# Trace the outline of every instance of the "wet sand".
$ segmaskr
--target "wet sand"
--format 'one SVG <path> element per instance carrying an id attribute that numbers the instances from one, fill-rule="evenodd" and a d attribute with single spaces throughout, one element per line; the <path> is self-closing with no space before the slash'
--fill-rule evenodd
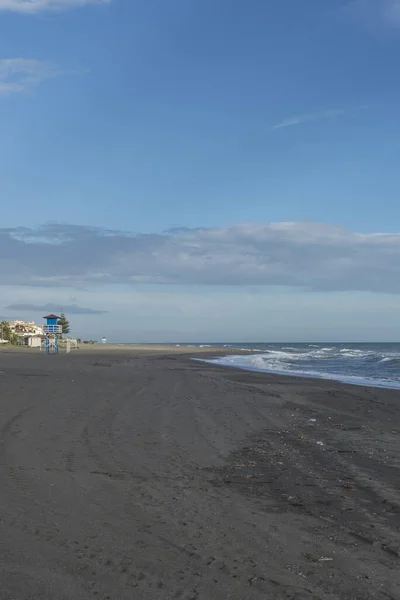
<path id="1" fill-rule="evenodd" d="M 33 350 L 0 350 L 0 600 L 77 600 L 95 598 L 115 600 L 334 599 L 400 599 L 400 392 L 238 371 L 190 360 L 194 350 L 157 348 L 139 349 L 89 347 L 67 355 L 47 356 Z"/>

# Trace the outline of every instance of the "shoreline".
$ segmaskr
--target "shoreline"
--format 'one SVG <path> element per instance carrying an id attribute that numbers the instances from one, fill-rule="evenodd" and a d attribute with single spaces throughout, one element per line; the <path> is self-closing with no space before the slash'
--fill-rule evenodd
<path id="1" fill-rule="evenodd" d="M 358 376 L 335 375 L 330 376 L 314 374 L 310 375 L 299 372 L 264 370 L 244 366 L 218 363 L 213 361 L 220 358 L 239 356 L 256 356 L 266 352 L 262 350 L 227 347 L 219 347 L 206 345 L 202 346 L 192 346 L 160 344 L 89 344 L 85 345 L 81 344 L 77 350 L 71 350 L 71 354 L 77 352 L 85 355 L 105 353 L 109 352 L 114 355 L 127 353 L 132 356 L 137 354 L 141 356 L 172 355 L 186 357 L 190 354 L 193 361 L 197 361 L 217 366 L 223 369 L 234 370 L 292 379 L 331 382 L 358 387 L 387 390 L 400 391 L 400 384 L 386 383 L 382 380 L 377 380 L 359 377 L 360 381 L 354 381 Z M 0 349 L 0 356 L 2 352 L 18 354 L 45 354 L 45 352 L 35 348 L 2 345 Z M 62 351 L 60 355 L 66 353 Z"/>
<path id="2" fill-rule="evenodd" d="M 261 351 L 211 346 L 180 346 L 164 344 L 112 344 L 108 345 L 96 344 L 80 344 L 78 348 L 78 352 L 91 353 L 106 352 L 115 353 L 149 353 L 178 354 L 186 355 L 191 353 L 210 354 L 214 353 L 219 356 L 223 353 L 227 355 L 235 354 L 239 355 L 254 354 L 260 353 Z M 20 352 L 34 354 L 46 353 L 38 348 L 30 348 L 26 346 L 9 346 L 11 345 L 0 345 L 0 351 L 19 353 Z M 65 351 L 59 353 L 65 355 Z M 76 351 L 71 349 L 71 353 Z"/>
<path id="3" fill-rule="evenodd" d="M 375 380 L 366 378 L 359 378 L 361 382 L 351 381 L 352 376 L 340 375 L 329 377 L 323 375 L 319 376 L 316 374 L 310 375 L 299 372 L 288 372 L 267 370 L 263 370 L 255 368 L 243 367 L 236 365 L 223 364 L 211 361 L 214 359 L 207 359 L 196 357 L 192 359 L 209 364 L 213 364 L 222 368 L 231 369 L 248 372 L 270 375 L 275 375 L 278 377 L 285 377 L 303 380 L 310 380 L 340 383 L 344 385 L 349 385 L 359 387 L 393 390 L 394 391 L 400 391 L 400 382 L 396 385 L 385 384 L 384 382 L 379 380 L 374 383 Z"/>

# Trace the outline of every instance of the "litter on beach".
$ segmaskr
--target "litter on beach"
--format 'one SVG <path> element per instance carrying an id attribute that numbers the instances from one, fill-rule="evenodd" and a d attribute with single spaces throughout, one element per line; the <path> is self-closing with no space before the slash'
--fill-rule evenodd
<path id="1" fill-rule="evenodd" d="M 319 562 L 324 562 L 333 561 L 333 558 L 325 557 L 321 557 L 319 560 Z"/>

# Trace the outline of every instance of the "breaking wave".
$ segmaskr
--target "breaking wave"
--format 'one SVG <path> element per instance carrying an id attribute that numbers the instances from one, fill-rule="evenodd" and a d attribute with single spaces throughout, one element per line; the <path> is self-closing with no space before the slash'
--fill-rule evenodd
<path id="1" fill-rule="evenodd" d="M 305 344 L 289 346 L 271 345 L 260 345 L 259 353 L 248 355 L 233 355 L 207 360 L 207 362 L 254 371 L 287 375 L 338 380 L 353 384 L 393 388 L 400 388 L 400 344 L 344 345 L 329 345 Z M 241 350 L 254 350 L 254 345 L 249 344 L 247 348 L 242 343 Z"/>

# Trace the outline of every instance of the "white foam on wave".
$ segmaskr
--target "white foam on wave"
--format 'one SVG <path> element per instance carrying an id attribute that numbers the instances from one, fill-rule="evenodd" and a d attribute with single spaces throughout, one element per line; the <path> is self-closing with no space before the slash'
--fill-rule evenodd
<path id="1" fill-rule="evenodd" d="M 400 354 L 395 353 L 397 354 L 392 354 L 384 356 L 379 362 L 379 363 L 398 362 L 400 361 Z"/>
<path id="2" fill-rule="evenodd" d="M 344 348 L 339 350 L 340 355 L 345 357 L 354 358 L 361 358 L 374 356 L 376 354 L 374 351 L 370 350 L 352 349 Z"/>
<path id="3" fill-rule="evenodd" d="M 297 348 L 290 349 L 288 348 L 284 348 L 281 350 L 269 350 L 265 352 L 263 356 L 265 360 L 269 360 L 270 358 L 274 357 L 287 362 L 303 361 L 307 361 L 317 359 L 324 359 L 332 357 L 334 348 L 329 347 L 313 350 L 304 350 Z"/>
<path id="4" fill-rule="evenodd" d="M 234 355 L 212 359 L 202 360 L 206 362 L 239 369 L 282 375 L 309 378 L 313 378 L 338 381 L 351 384 L 364 386 L 400 389 L 400 382 L 382 379 L 374 379 L 363 376 L 327 372 L 326 370 L 303 369 L 299 369 L 294 358 L 307 356 L 316 359 L 317 352 L 307 352 L 297 355 L 276 350 L 278 351 L 269 351 L 263 354 L 248 356 L 238 355 Z M 339 349 L 336 349 L 336 356 L 340 356 Z M 325 349 L 326 352 L 332 349 Z M 390 357 L 384 357 L 393 360 Z"/>

